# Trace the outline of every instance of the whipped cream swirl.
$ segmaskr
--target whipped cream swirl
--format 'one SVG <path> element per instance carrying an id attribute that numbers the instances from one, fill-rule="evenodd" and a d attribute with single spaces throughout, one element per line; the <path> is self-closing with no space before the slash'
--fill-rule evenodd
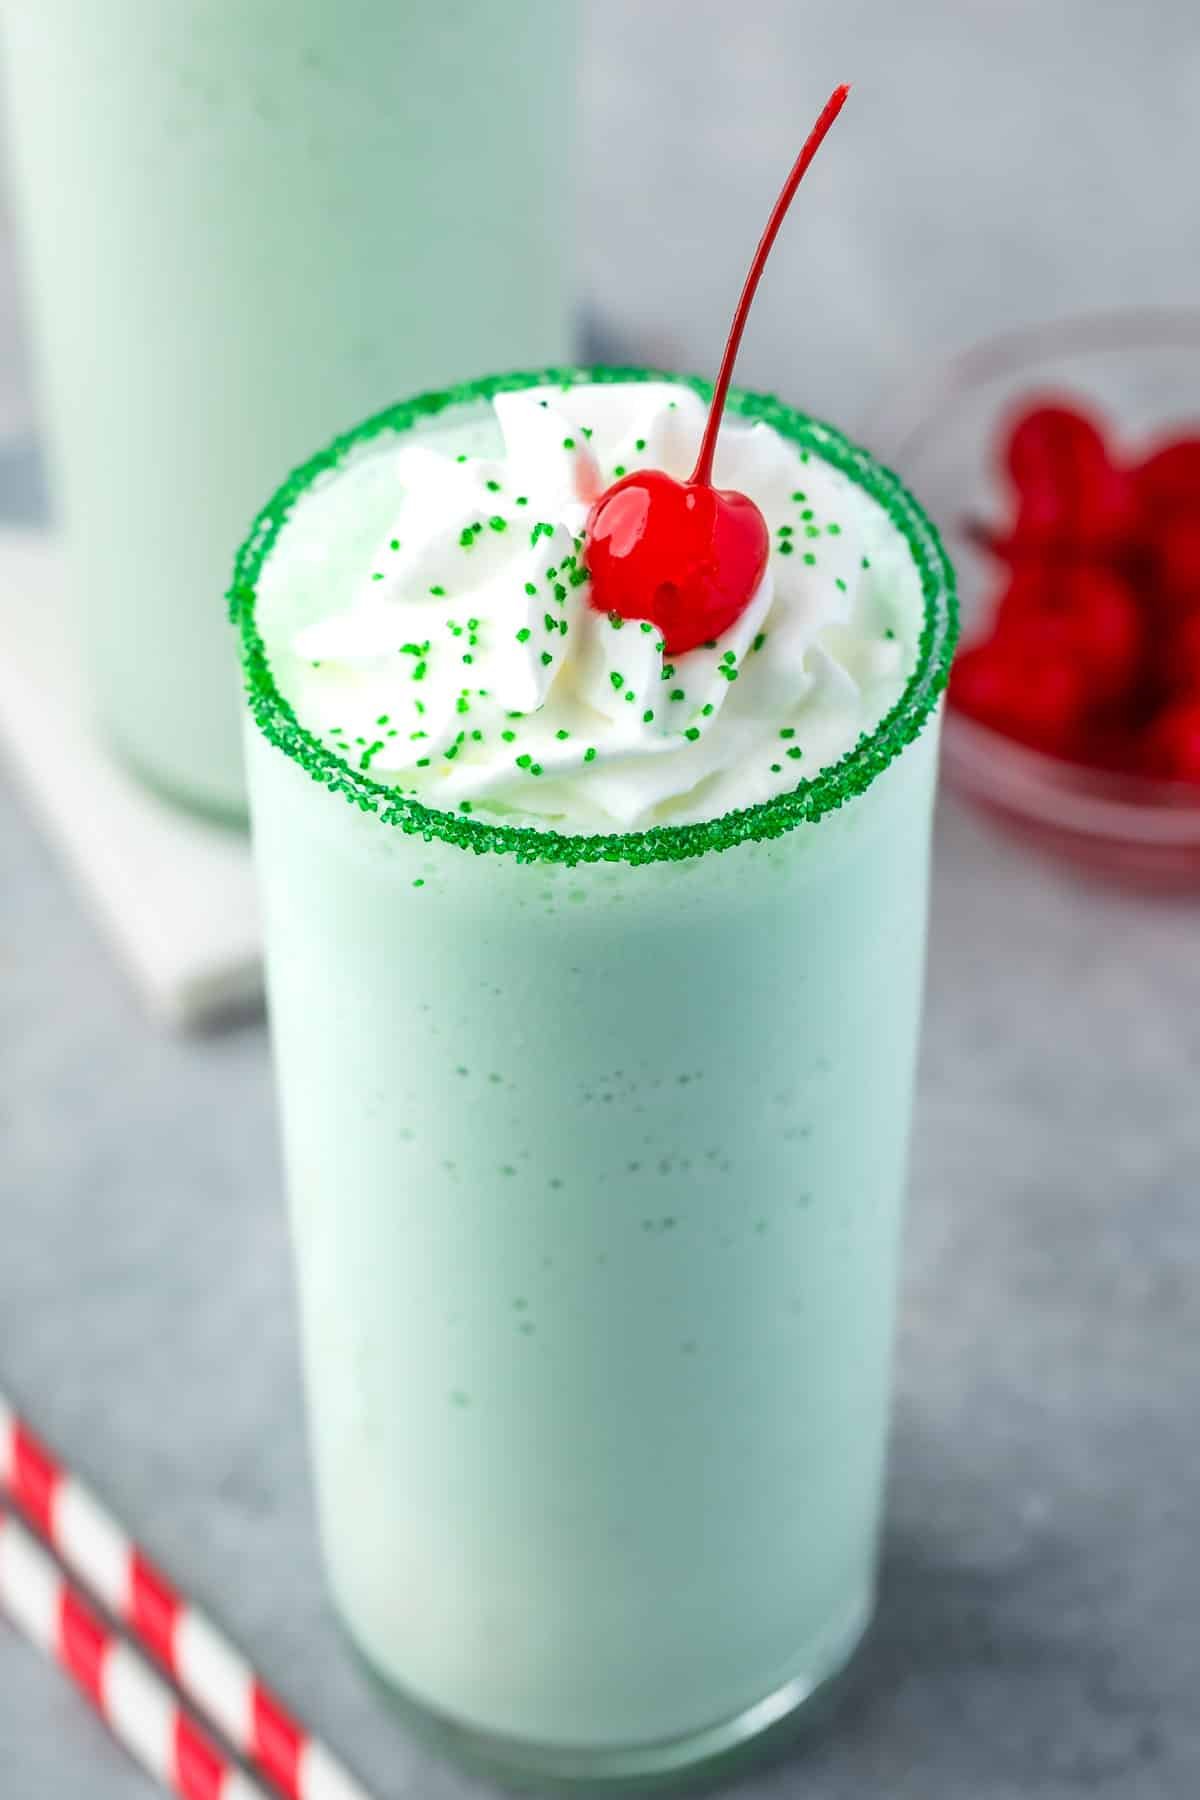
<path id="1" fill-rule="evenodd" d="M 695 459 L 707 408 L 692 390 L 666 382 L 525 389 L 495 397 L 503 455 L 448 454 L 417 441 L 384 451 L 396 503 L 386 535 L 364 556 L 340 606 L 291 634 L 289 688 L 299 718 L 356 766 L 430 805 L 582 831 L 631 830 L 710 818 L 791 788 L 846 752 L 896 700 L 914 660 L 921 609 L 920 584 L 905 545 L 882 510 L 847 477 L 761 423 L 725 422 L 716 454 L 715 485 L 748 493 L 764 514 L 772 540 L 768 569 L 743 614 L 717 642 L 670 659 L 657 626 L 592 609 L 582 536 L 590 503 L 615 477 L 653 466 L 686 480 Z M 349 560 L 326 545 L 306 552 L 333 568 Z M 302 507 L 276 547 L 285 562 L 288 536 L 303 532 Z M 337 478 L 353 495 L 353 474 Z"/>

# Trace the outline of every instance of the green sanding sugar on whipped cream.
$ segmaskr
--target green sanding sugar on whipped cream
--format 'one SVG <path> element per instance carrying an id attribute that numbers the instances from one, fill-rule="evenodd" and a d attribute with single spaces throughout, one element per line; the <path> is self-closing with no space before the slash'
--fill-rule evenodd
<path id="1" fill-rule="evenodd" d="M 779 795 L 842 757 L 895 705 L 915 664 L 923 610 L 920 577 L 908 547 L 883 508 L 847 475 L 780 435 L 770 424 L 726 418 L 716 458 L 716 485 L 748 493 L 765 516 L 772 544 L 766 575 L 744 612 L 720 640 L 667 661 L 658 629 L 627 620 L 623 629 L 589 605 L 583 536 L 588 510 L 614 466 L 660 468 L 683 480 L 692 469 L 707 412 L 704 401 L 689 388 L 656 381 L 525 389 L 494 395 L 494 419 L 373 449 L 300 497 L 261 576 L 258 616 L 269 658 L 301 724 L 373 778 L 439 809 L 581 832 L 621 832 L 707 820 Z M 781 734 L 795 745 L 780 762 Z"/>

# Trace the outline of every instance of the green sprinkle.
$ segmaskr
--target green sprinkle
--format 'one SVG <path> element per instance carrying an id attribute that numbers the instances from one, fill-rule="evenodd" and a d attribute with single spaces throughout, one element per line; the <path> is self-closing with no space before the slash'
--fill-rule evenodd
<path id="1" fill-rule="evenodd" d="M 530 541 L 531 547 L 536 545 L 542 535 L 552 539 L 554 529 L 553 525 L 544 521 L 536 523 L 530 534 Z"/>
<path id="2" fill-rule="evenodd" d="M 643 452 L 646 448 L 646 440 L 643 438 L 637 438 L 635 441 L 635 449 L 639 452 Z"/>
<path id="3" fill-rule="evenodd" d="M 460 745 L 456 742 L 447 747 L 443 753 L 446 760 L 454 760 L 459 753 Z"/>
<path id="4" fill-rule="evenodd" d="M 462 463 L 469 459 L 466 454 L 460 454 L 456 456 L 456 460 L 458 463 Z"/>
<path id="5" fill-rule="evenodd" d="M 788 757 L 796 760 L 801 758 L 803 754 L 801 747 L 793 745 L 787 751 Z"/>
<path id="6" fill-rule="evenodd" d="M 694 741 L 700 738 L 701 734 L 700 729 L 694 726 L 687 728 L 684 734 L 689 741 Z"/>
<path id="7" fill-rule="evenodd" d="M 489 528 L 494 532 L 499 533 L 507 530 L 507 521 L 499 515 L 494 515 L 488 520 Z"/>
<path id="8" fill-rule="evenodd" d="M 461 532 L 458 541 L 461 548 L 471 548 L 474 542 L 474 534 L 470 527 L 465 527 Z"/>
<path id="9" fill-rule="evenodd" d="M 654 714 L 653 710 L 648 710 L 643 713 L 642 723 L 648 724 L 654 720 Z"/>
<path id="10" fill-rule="evenodd" d="M 528 506 L 528 497 L 524 496 L 517 496 L 514 504 L 521 506 Z"/>
<path id="11" fill-rule="evenodd" d="M 554 597 L 557 602 L 561 603 L 565 603 L 567 596 L 567 588 L 562 582 L 556 582 L 553 589 Z"/>
<path id="12" fill-rule="evenodd" d="M 424 887 L 425 883 L 423 878 L 417 878 L 413 880 L 412 885 L 415 888 L 419 888 Z"/>
<path id="13" fill-rule="evenodd" d="M 845 582 L 842 578 L 835 578 L 835 586 L 843 593 L 847 592 L 847 586 Z"/>
<path id="14" fill-rule="evenodd" d="M 829 524 L 826 529 L 828 534 L 835 536 L 841 535 L 841 528 L 839 524 L 835 522 Z"/>
<path id="15" fill-rule="evenodd" d="M 473 655 L 469 652 L 463 654 L 461 660 L 464 665 L 472 665 L 474 660 Z"/>
<path id="16" fill-rule="evenodd" d="M 809 552 L 805 552 L 802 560 L 809 566 L 815 566 L 817 560 L 815 554 Z"/>
<path id="17" fill-rule="evenodd" d="M 640 628 L 642 632 L 648 634 L 653 630 L 653 624 L 649 621 L 640 621 Z"/>
<path id="18" fill-rule="evenodd" d="M 547 632 L 553 633 L 557 631 L 558 625 L 558 619 L 546 612 L 544 615 L 544 627 Z"/>
<path id="19" fill-rule="evenodd" d="M 414 681 L 420 681 L 425 678 L 427 671 L 427 663 L 423 660 L 417 663 L 414 668 L 411 679 Z"/>
<path id="20" fill-rule="evenodd" d="M 582 434 L 586 439 L 590 440 L 593 435 L 593 429 L 585 426 L 581 428 Z"/>
<path id="21" fill-rule="evenodd" d="M 531 632 L 530 628 L 522 627 L 515 634 L 516 641 L 523 644 L 527 642 L 531 636 Z"/>
<path id="22" fill-rule="evenodd" d="M 597 752 L 595 747 L 590 747 L 585 750 L 583 761 L 590 762 L 596 758 Z"/>
<path id="23" fill-rule="evenodd" d="M 471 801 L 463 800 L 459 804 L 459 810 L 464 813 L 469 813 L 473 810 Z"/>
<path id="24" fill-rule="evenodd" d="M 779 730 L 780 739 L 789 740 L 795 737 L 795 729 L 790 727 L 786 727 Z"/>
<path id="25" fill-rule="evenodd" d="M 782 540 L 778 546 L 778 550 L 781 555 L 789 555 L 793 553 L 794 546 L 790 540 Z"/>
<path id="26" fill-rule="evenodd" d="M 861 567 L 865 570 L 871 568 L 870 559 L 864 555 L 861 560 Z"/>
<path id="27" fill-rule="evenodd" d="M 664 664 L 662 669 L 661 676 L 662 680 L 668 680 L 673 678 L 675 674 L 675 668 L 673 664 Z"/>
<path id="28" fill-rule="evenodd" d="M 524 590 L 527 596 L 535 597 L 537 593 L 536 585 L 527 581 L 524 585 Z"/>
<path id="29" fill-rule="evenodd" d="M 770 767 L 772 773 L 778 773 L 782 772 L 782 765 L 774 762 Z"/>
<path id="30" fill-rule="evenodd" d="M 377 572 L 373 572 L 371 578 L 374 581 L 382 581 L 384 578 L 384 574 Z"/>
<path id="31" fill-rule="evenodd" d="M 618 691 L 624 686 L 624 676 L 615 670 L 610 673 L 610 682 L 614 689 Z"/>
<path id="32" fill-rule="evenodd" d="M 565 729 L 559 729 L 556 733 L 556 738 L 560 741 L 566 741 L 569 737 L 569 731 Z"/>
<path id="33" fill-rule="evenodd" d="M 400 548 L 400 540 L 393 538 L 390 541 L 390 547 L 392 551 L 398 551 Z"/>
<path id="34" fill-rule="evenodd" d="M 886 639 L 891 640 L 895 639 L 896 634 L 893 628 L 887 627 L 884 634 Z"/>
<path id="35" fill-rule="evenodd" d="M 418 768 L 426 768 L 430 766 L 431 759 L 427 757 L 418 760 L 415 766 Z"/>
<path id="36" fill-rule="evenodd" d="M 804 521 L 811 521 L 814 516 L 814 512 L 812 508 L 808 508 L 801 512 L 801 519 Z"/>
<path id="37" fill-rule="evenodd" d="M 531 767 L 532 761 L 532 757 L 530 753 L 523 753 L 515 758 L 516 767 L 527 770 Z"/>
<path id="38" fill-rule="evenodd" d="M 759 632 L 753 641 L 752 648 L 753 652 L 760 652 L 766 640 L 767 634 L 764 632 Z"/>
<path id="39" fill-rule="evenodd" d="M 376 724 L 380 725 L 386 725 L 390 723 L 390 717 L 387 713 L 377 716 Z"/>
<path id="40" fill-rule="evenodd" d="M 478 729 L 473 729 L 470 735 L 473 742 L 484 742 L 484 733 Z"/>
<path id="41" fill-rule="evenodd" d="M 512 742 L 516 740 L 516 733 L 508 729 L 504 729 L 501 734 L 503 741 Z"/>
<path id="42" fill-rule="evenodd" d="M 554 660 L 553 655 L 547 651 L 541 652 L 541 662 L 543 666 L 549 666 Z"/>
<path id="43" fill-rule="evenodd" d="M 632 689 L 628 689 L 625 693 L 624 698 L 626 702 L 631 704 L 635 702 L 636 697 Z"/>
<path id="44" fill-rule="evenodd" d="M 807 498 L 805 491 L 796 490 L 791 497 L 794 503 L 803 504 Z"/>
<path id="45" fill-rule="evenodd" d="M 497 492 L 501 491 L 501 484 L 495 480 L 489 479 L 485 485 L 488 491 L 493 492 Z"/>
<path id="46" fill-rule="evenodd" d="M 567 436 L 562 441 L 562 446 L 565 450 L 572 451 L 576 448 L 576 442 L 573 437 Z"/>
<path id="47" fill-rule="evenodd" d="M 614 475 L 619 478 L 623 477 L 626 473 L 626 469 L 624 465 L 616 464 L 618 465 L 614 465 Z"/>
<path id="48" fill-rule="evenodd" d="M 793 535 L 793 528 L 789 525 L 783 525 L 779 527 L 778 536 L 785 537 Z"/>
<path id="49" fill-rule="evenodd" d="M 701 708 L 702 716 L 711 716 L 714 711 L 714 707 L 712 703 L 707 703 Z"/>
<path id="50" fill-rule="evenodd" d="M 815 538 L 820 536 L 820 532 L 818 528 L 810 525 L 805 527 L 805 536 L 809 538 Z"/>
<path id="51" fill-rule="evenodd" d="M 616 611 L 610 611 L 607 616 L 611 627 L 615 630 L 622 629 L 625 621 L 622 615 Z"/>
<path id="52" fill-rule="evenodd" d="M 446 590 L 440 585 L 435 585 L 430 587 L 429 591 L 432 596 L 437 597 L 445 597 Z"/>
<path id="53" fill-rule="evenodd" d="M 735 651 L 729 650 L 723 654 L 721 660 L 723 664 L 730 664 L 736 661 Z"/>
<path id="54" fill-rule="evenodd" d="M 669 698 L 671 702 L 681 702 L 686 698 L 685 691 L 681 688 L 676 688 L 671 691 Z"/>

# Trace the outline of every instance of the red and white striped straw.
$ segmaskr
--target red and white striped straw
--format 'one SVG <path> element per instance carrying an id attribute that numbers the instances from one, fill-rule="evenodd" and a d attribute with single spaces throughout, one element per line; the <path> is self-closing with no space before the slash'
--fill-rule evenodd
<path id="1" fill-rule="evenodd" d="M 182 1800 L 266 1800 L 264 1791 L 219 1750 L 184 1710 L 173 1691 L 125 1639 L 106 1627 L 62 1573 L 50 1555 L 17 1520 L 0 1512 L 0 1606 L 24 1634 L 73 1678 L 127 1751 Z"/>
<path id="2" fill-rule="evenodd" d="M 204 1614 L 189 1603 L 125 1532 L 84 1483 L 53 1457 L 0 1391 L 0 1481 L 48 1543 L 103 1604 L 156 1659 L 209 1722 L 290 1800 L 370 1800 L 363 1788 L 320 1741 L 309 1734 L 259 1678 L 249 1662 Z"/>

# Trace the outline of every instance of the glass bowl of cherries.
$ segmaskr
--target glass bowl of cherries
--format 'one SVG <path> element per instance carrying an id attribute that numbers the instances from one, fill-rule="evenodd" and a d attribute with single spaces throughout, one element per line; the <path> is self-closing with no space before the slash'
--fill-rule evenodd
<path id="1" fill-rule="evenodd" d="M 946 779 L 1029 840 L 1106 874 L 1170 885 L 1200 885 L 1200 309 L 1127 313 L 1071 320 L 993 340 L 958 357 L 891 411 L 876 435 L 938 521 L 961 580 L 964 631 L 949 690 L 944 739 Z"/>

